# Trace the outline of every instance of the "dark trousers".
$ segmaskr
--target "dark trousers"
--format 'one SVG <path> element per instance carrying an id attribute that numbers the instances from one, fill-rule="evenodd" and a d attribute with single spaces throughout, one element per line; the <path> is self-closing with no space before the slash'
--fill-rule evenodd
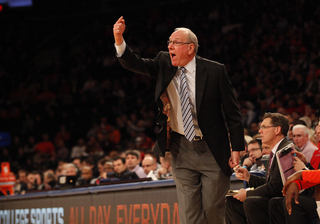
<path id="1" fill-rule="evenodd" d="M 173 132 L 171 138 L 170 145 L 170 149 L 172 156 L 172 171 L 177 190 L 179 209 L 179 214 L 180 224 L 224 224 L 225 208 L 225 196 L 230 186 L 230 178 L 224 175 L 212 154 L 209 148 L 204 140 L 190 142 L 183 136 Z M 220 149 L 224 151 L 228 149 Z"/>
<path id="2" fill-rule="evenodd" d="M 243 203 L 229 195 L 226 199 L 226 223 L 229 224 L 269 224 L 269 216 L 268 212 L 269 202 L 271 198 L 267 197 L 253 196 L 246 198 Z"/>
<path id="3" fill-rule="evenodd" d="M 317 211 L 317 206 L 314 198 L 300 195 L 299 198 L 299 204 L 295 204 L 294 199 L 292 201 L 292 213 L 293 214 L 289 215 L 286 209 L 285 198 L 273 198 L 270 202 L 270 223 L 280 224 L 284 223 L 291 224 L 320 224 L 319 217 Z"/>

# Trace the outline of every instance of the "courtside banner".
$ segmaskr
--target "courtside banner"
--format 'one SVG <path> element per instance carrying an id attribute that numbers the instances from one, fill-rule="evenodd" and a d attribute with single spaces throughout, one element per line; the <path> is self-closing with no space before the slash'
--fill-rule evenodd
<path id="1" fill-rule="evenodd" d="M 95 224 L 153 224 L 157 223 L 166 224 L 175 224 L 179 223 L 178 208 L 176 192 L 175 186 L 155 187 L 147 188 L 146 186 L 138 187 L 133 185 L 131 190 L 129 185 L 126 190 L 122 189 L 118 191 L 108 189 L 103 193 L 103 187 L 100 186 L 95 193 L 95 186 L 81 192 L 81 189 L 71 189 L 58 192 L 58 191 L 47 192 L 43 196 L 32 193 L 35 197 L 26 195 L 15 198 L 6 197 L 6 200 L 0 200 L 0 224 Z M 117 189 L 117 186 L 112 187 Z"/>

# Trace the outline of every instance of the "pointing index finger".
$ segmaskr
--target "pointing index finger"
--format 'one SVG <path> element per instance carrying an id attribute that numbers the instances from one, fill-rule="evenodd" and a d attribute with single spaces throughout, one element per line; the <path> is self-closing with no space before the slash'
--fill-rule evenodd
<path id="1" fill-rule="evenodd" d="M 124 21 L 123 16 L 121 16 L 117 21 L 116 23 L 120 23 L 124 24 L 125 23 L 125 19 Z"/>

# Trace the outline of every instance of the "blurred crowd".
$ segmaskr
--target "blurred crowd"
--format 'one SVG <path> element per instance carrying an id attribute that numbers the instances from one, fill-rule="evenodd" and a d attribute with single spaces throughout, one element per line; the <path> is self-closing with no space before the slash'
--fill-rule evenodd
<path id="1" fill-rule="evenodd" d="M 11 132 L 11 144 L 0 148 L 0 161 L 10 162 L 11 168 L 20 180 L 20 172 L 39 174 L 42 181 L 48 173 L 58 182 L 56 174 L 62 172 L 61 165 L 71 163 L 76 159 L 80 159 L 79 166 L 89 160 L 92 168 L 97 169 L 101 158 L 114 165 L 114 158 L 126 158 L 127 150 L 138 150 L 138 164 L 142 165 L 145 153 L 151 151 L 159 127 L 154 123 L 157 112 L 154 102 L 154 79 L 126 71 L 120 66 L 114 53 L 114 42 L 112 34 L 113 23 L 121 16 L 115 5 L 111 5 L 108 13 L 99 13 L 82 16 L 74 14 L 68 17 L 42 17 L 28 13 L 24 13 L 21 20 L 13 16 L 8 21 L 1 20 L 3 31 L 0 37 L 0 132 Z M 302 120 L 309 129 L 314 129 L 319 120 L 320 90 L 320 6 L 316 0 L 305 1 L 297 0 L 288 2 L 284 0 L 258 1 L 227 1 L 207 4 L 185 0 L 151 4 L 142 0 L 139 7 L 128 3 L 134 10 L 124 7 L 122 13 L 126 20 L 127 28 L 125 35 L 126 42 L 142 57 L 155 57 L 159 50 L 166 50 L 166 42 L 175 27 L 185 26 L 194 31 L 199 40 L 199 55 L 225 64 L 235 90 L 247 135 L 253 137 L 258 131 L 259 125 L 265 112 L 279 112 L 289 117 L 292 123 Z M 187 5 L 193 10 L 183 11 L 175 10 L 182 5 Z M 100 174 L 96 169 L 93 177 L 98 178 Z"/>

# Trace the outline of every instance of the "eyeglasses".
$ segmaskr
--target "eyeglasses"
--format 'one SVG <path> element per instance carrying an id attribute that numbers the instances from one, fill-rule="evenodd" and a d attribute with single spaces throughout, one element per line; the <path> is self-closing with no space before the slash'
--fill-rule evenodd
<path id="1" fill-rule="evenodd" d="M 266 126 L 262 125 L 261 127 L 260 125 L 260 129 L 264 130 L 269 128 L 272 127 L 278 127 L 276 126 Z"/>
<path id="2" fill-rule="evenodd" d="M 192 44 L 190 43 L 183 42 L 173 41 L 169 41 L 171 40 L 167 41 L 167 43 L 168 47 L 171 43 L 175 46 L 177 46 L 183 44 Z"/>

